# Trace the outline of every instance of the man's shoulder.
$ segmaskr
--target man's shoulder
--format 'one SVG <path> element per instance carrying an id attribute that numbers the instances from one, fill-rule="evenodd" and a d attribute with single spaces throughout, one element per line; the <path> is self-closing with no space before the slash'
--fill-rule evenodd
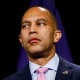
<path id="1" fill-rule="evenodd" d="M 68 60 L 64 59 L 65 58 L 59 57 L 60 61 L 59 62 L 58 70 L 57 70 L 56 78 L 60 79 L 61 78 L 61 80 L 65 79 L 64 80 L 80 80 L 80 66 L 76 64 L 74 64 L 73 62 L 70 62 Z M 59 77 L 60 77 L 60 78 Z"/>
<path id="2" fill-rule="evenodd" d="M 71 69 L 71 70 L 80 74 L 80 65 L 78 65 L 72 62 L 70 62 L 61 57 L 60 58 L 60 63 L 64 66 Z"/>
<path id="3" fill-rule="evenodd" d="M 18 72 L 16 72 L 8 76 L 1 80 L 17 80 L 18 76 Z"/>
<path id="4" fill-rule="evenodd" d="M 29 78 L 31 74 L 30 73 L 29 67 L 27 66 L 24 67 L 24 68 L 14 73 L 3 79 L 1 80 L 23 80 L 21 79 L 26 80 L 28 79 L 28 76 Z"/>

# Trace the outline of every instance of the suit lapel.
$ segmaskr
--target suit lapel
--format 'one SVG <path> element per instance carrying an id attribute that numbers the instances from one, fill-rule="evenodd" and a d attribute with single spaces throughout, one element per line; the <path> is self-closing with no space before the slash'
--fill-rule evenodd
<path id="1" fill-rule="evenodd" d="M 70 80 L 71 72 L 72 74 L 72 69 L 70 68 L 72 68 L 67 61 L 66 61 L 60 57 L 59 67 L 58 68 L 55 80 Z"/>
<path id="2" fill-rule="evenodd" d="M 20 79 L 18 80 L 32 80 L 31 73 L 29 68 L 29 64 L 27 64 L 27 66 L 23 69 L 25 70 L 21 70 L 23 71 L 18 75 Z"/>

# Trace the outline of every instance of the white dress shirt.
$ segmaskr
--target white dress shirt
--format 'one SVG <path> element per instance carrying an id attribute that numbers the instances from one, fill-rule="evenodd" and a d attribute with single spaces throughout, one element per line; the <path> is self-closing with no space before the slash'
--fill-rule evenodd
<path id="1" fill-rule="evenodd" d="M 46 79 L 49 80 L 55 80 L 56 73 L 58 66 L 59 62 L 59 58 L 57 54 L 55 54 L 55 55 L 46 65 L 42 66 L 36 64 L 31 62 L 30 60 L 29 63 L 29 64 L 32 77 L 32 80 L 37 80 L 37 75 L 39 74 L 35 73 L 35 71 L 36 69 L 40 67 L 47 67 L 49 69 L 48 72 L 45 73 Z"/>

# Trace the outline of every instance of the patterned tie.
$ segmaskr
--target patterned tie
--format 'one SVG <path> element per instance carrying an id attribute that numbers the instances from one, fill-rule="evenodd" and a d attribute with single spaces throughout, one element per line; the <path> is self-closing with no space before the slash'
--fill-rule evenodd
<path id="1" fill-rule="evenodd" d="M 48 68 L 42 67 L 43 68 L 38 68 L 36 71 L 38 74 L 37 80 L 46 80 L 45 74 L 48 70 Z"/>

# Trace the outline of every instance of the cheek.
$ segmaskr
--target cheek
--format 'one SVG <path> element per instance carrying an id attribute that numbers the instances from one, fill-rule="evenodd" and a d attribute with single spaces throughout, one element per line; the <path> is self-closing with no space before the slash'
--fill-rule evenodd
<path id="1" fill-rule="evenodd" d="M 24 33 L 21 33 L 21 36 L 22 44 L 24 44 L 28 41 L 27 37 L 28 39 L 28 35 Z"/>
<path id="2" fill-rule="evenodd" d="M 23 40 L 27 38 L 28 38 L 28 32 L 26 30 L 22 30 L 21 33 L 22 38 Z"/>
<path id="3" fill-rule="evenodd" d="M 44 27 L 43 27 L 39 29 L 39 33 L 45 35 L 45 36 L 50 33 L 51 30 L 46 26 Z"/>
<path id="4" fill-rule="evenodd" d="M 54 39 L 54 32 L 50 29 L 46 29 L 44 30 L 45 29 L 41 30 L 41 33 L 44 40 L 45 38 L 45 41 L 51 42 L 52 41 L 53 43 Z"/>

